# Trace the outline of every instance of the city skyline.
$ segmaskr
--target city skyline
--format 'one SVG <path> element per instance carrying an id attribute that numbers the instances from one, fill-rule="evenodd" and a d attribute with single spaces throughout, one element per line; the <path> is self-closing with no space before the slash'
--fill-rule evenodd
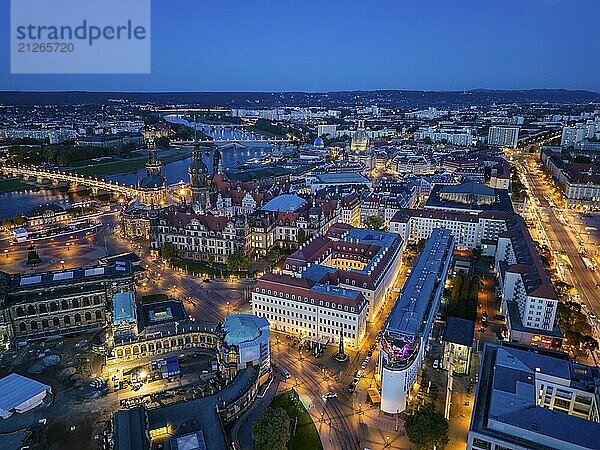
<path id="1" fill-rule="evenodd" d="M 593 19 L 600 8 L 596 2 L 581 1 L 575 14 L 565 14 L 566 1 L 533 1 L 524 3 L 513 1 L 497 4 L 462 2 L 450 4 L 438 1 L 403 5 L 382 1 L 367 6 L 358 2 L 329 2 L 324 5 L 314 2 L 281 5 L 271 1 L 248 4 L 233 2 L 226 6 L 209 3 L 198 5 L 180 1 L 175 8 L 152 1 L 152 30 L 151 73 L 147 75 L 10 75 L 8 47 L 0 49 L 0 90 L 18 91 L 71 90 L 143 92 L 220 92 L 318 92 L 385 89 L 455 91 L 478 89 L 508 89 L 559 88 L 600 92 L 600 82 L 594 75 L 600 68 L 600 63 L 592 57 L 592 44 L 600 37 Z M 7 2 L 0 20 L 3 28 L 8 29 L 10 15 Z"/>

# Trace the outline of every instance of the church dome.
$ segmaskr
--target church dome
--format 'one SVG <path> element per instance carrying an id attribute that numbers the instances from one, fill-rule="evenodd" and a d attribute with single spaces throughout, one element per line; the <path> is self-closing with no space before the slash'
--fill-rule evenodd
<path id="1" fill-rule="evenodd" d="M 150 174 L 140 180 L 139 184 L 139 188 L 146 189 L 150 189 L 159 188 L 165 186 L 166 182 L 165 178 L 157 174 Z"/>
<path id="2" fill-rule="evenodd" d="M 202 160 L 203 159 L 198 159 L 194 158 L 190 163 L 188 170 L 189 173 L 207 173 L 208 169 L 206 165 Z"/>
<path id="3" fill-rule="evenodd" d="M 321 137 L 317 137 L 314 141 L 313 145 L 317 148 L 323 148 L 324 146 L 324 142 L 322 138 Z"/>

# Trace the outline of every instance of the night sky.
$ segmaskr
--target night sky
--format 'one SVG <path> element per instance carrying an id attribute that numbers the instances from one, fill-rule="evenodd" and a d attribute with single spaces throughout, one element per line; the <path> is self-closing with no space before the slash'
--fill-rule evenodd
<path id="1" fill-rule="evenodd" d="M 2 0 L 0 6 L 0 28 L 4 35 L 0 49 L 0 90 L 195 91 L 316 91 L 395 89 L 439 90 L 561 88 L 600 91 L 600 59 L 598 55 L 600 4 L 599 0 L 389 0 L 152 0 L 152 73 L 148 75 L 10 75 L 9 39 L 9 0 Z"/>

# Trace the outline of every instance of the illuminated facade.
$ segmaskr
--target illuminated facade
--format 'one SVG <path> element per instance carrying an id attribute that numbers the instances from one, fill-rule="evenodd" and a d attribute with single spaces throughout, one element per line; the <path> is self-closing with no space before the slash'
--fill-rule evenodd
<path id="1" fill-rule="evenodd" d="M 359 153 L 366 151 L 369 143 L 369 139 L 367 134 L 365 130 L 365 125 L 364 120 L 359 120 L 356 131 L 352 137 L 351 144 L 351 151 Z"/>
<path id="2" fill-rule="evenodd" d="M 427 241 L 408 278 L 392 310 L 384 327 L 380 344 L 380 357 L 379 364 L 381 380 L 381 410 L 387 413 L 399 413 L 406 409 L 408 397 L 415 383 L 424 358 L 428 340 L 448 273 L 454 249 L 454 238 L 447 229 L 436 229 Z"/>

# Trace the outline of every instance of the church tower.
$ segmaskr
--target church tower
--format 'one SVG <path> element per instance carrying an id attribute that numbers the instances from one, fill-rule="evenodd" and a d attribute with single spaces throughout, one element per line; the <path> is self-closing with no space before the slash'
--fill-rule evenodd
<path id="1" fill-rule="evenodd" d="M 190 186 L 192 198 L 192 202 L 196 204 L 201 210 L 205 211 L 210 208 L 209 189 L 208 169 L 202 158 L 202 151 L 199 146 L 197 138 L 197 132 L 196 123 L 194 119 L 194 149 L 192 152 L 192 160 L 188 168 L 188 172 L 190 179 Z"/>

